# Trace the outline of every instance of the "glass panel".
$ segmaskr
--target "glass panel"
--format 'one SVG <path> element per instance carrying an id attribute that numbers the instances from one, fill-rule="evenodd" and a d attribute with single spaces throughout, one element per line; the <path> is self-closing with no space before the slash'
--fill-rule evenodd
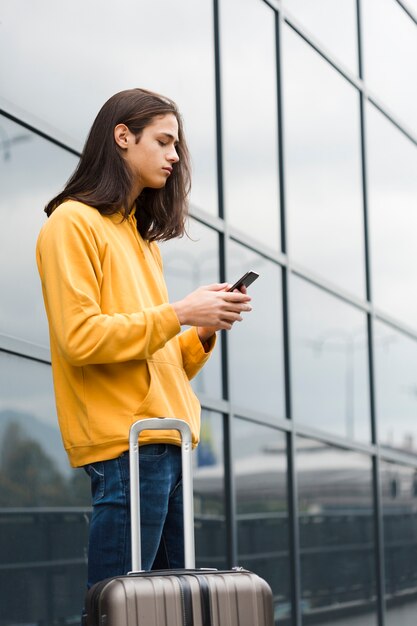
<path id="1" fill-rule="evenodd" d="M 388 109 L 416 134 L 417 130 L 417 88 L 415 60 L 417 56 L 417 26 L 398 3 L 392 0 L 362 0 L 362 14 L 364 50 L 364 77 L 368 87 Z"/>
<path id="2" fill-rule="evenodd" d="M 296 18 L 328 51 L 338 59 L 352 72 L 356 74 L 358 70 L 357 35 L 357 24 L 356 1 L 352 0 L 315 0 L 284 0 L 284 4 L 292 16 Z"/>
<path id="3" fill-rule="evenodd" d="M 417 221 L 416 201 L 417 195 L 417 148 L 403 135 L 380 113 L 371 105 L 367 106 L 367 160 L 369 211 L 370 221 L 372 282 L 375 304 L 382 309 L 417 329 L 417 299 L 415 293 L 415 288 L 417 281 L 417 250 L 416 243 Z"/>
<path id="4" fill-rule="evenodd" d="M 236 323 L 228 335 L 230 365 L 229 369 L 230 397 L 234 404 L 266 414 L 264 419 L 274 423 L 277 416 L 285 417 L 285 402 L 284 379 L 281 267 L 234 242 L 229 243 L 228 281 L 233 282 L 251 268 L 260 274 L 260 278 L 249 287 L 248 292 L 252 297 L 252 312 L 245 314 L 243 323 Z"/>
<path id="5" fill-rule="evenodd" d="M 371 459 L 355 452 L 343 450 L 316 441 L 301 438 L 297 440 L 296 458 L 299 504 L 299 522 L 301 565 L 301 580 L 303 624 L 327 624 L 345 626 L 376 626 L 377 620 L 375 609 L 376 584 L 375 577 L 374 515 L 373 508 Z"/>
<path id="6" fill-rule="evenodd" d="M 280 245 L 278 161 L 277 97 L 275 50 L 275 14 L 264 2 L 249 0 L 226 0 L 220 3 L 221 15 L 222 83 L 225 192 L 226 215 L 231 224 L 270 247 L 277 249 Z"/>
<path id="7" fill-rule="evenodd" d="M 377 422 L 377 428 L 380 445 L 388 449 L 398 449 L 407 453 L 417 455 L 417 341 L 380 322 L 375 322 L 375 363 Z"/>
<path id="8" fill-rule="evenodd" d="M 291 615 L 290 594 L 290 578 L 287 496 L 287 464 L 286 437 L 284 433 L 236 418 L 233 425 L 233 448 L 236 491 L 237 524 L 238 536 L 238 564 L 256 573 L 267 580 L 273 591 L 275 607 L 275 618 L 280 625 L 282 619 Z"/>
<path id="9" fill-rule="evenodd" d="M 89 481 L 82 470 L 71 471 L 62 444 L 55 415 L 50 367 L 42 364 L 0 352 L 0 552 L 1 626 L 12 624 L 67 624 L 79 621 L 85 587 L 86 571 L 87 521 L 89 497 Z"/>
<path id="10" fill-rule="evenodd" d="M 289 254 L 296 260 L 341 287 L 363 297 L 365 292 L 365 274 L 360 141 L 359 99 L 357 91 L 290 28 L 286 26 L 283 39 L 286 170 L 286 193 L 289 229 Z"/>
<path id="11" fill-rule="evenodd" d="M 171 240 L 160 244 L 161 251 L 164 261 L 164 272 L 169 291 L 170 301 L 174 302 L 183 298 L 194 290 L 203 285 L 219 282 L 219 245 L 217 232 L 190 218 L 187 230 L 189 237 Z M 222 397 L 221 370 L 221 334 L 218 332 L 217 344 L 208 362 L 192 382 L 193 387 L 196 392 L 218 397 Z"/>
<path id="12" fill-rule="evenodd" d="M 2 0 L 2 36 L 0 42 L 0 74 L 2 78 L 2 95 L 0 102 L 6 110 L 27 121 L 80 150 L 93 120 L 101 106 L 115 92 L 137 86 L 157 91 L 175 100 L 184 116 L 187 136 L 193 159 L 193 204 L 212 213 L 217 213 L 217 202 L 213 27 L 212 4 L 209 0 L 183 0 L 179 3 L 168 3 L 163 0 L 141 3 L 134 0 L 125 0 L 123 4 L 123 27 L 117 28 L 115 24 L 115 6 L 113 2 L 73 0 L 58 6 L 54 0 L 43 0 L 41 11 L 35 3 L 25 2 L 24 19 L 14 0 Z M 73 44 L 77 32 L 77 45 Z"/>
<path id="13" fill-rule="evenodd" d="M 35 258 L 35 246 L 39 230 L 46 219 L 43 209 L 45 205 L 62 187 L 74 168 L 77 160 L 73 155 L 57 147 L 18 125 L 0 116 L 0 213 L 2 226 L 0 230 L 0 263 L 3 270 L 0 274 L 0 333 L 12 335 L 24 340 L 48 346 L 49 340 L 40 284 Z"/>
<path id="14" fill-rule="evenodd" d="M 293 406 L 295 419 L 310 426 L 324 430 L 337 435 L 370 442 L 371 436 L 369 394 L 367 331 L 366 316 L 351 306 L 297 277 L 293 275 L 291 286 L 291 315 Z"/>
<path id="15" fill-rule="evenodd" d="M 403 3 L 405 7 L 412 11 L 415 18 L 417 21 L 417 0 L 402 0 Z"/>
<path id="16" fill-rule="evenodd" d="M 223 442 L 223 432 L 222 415 L 203 409 L 200 442 L 194 455 L 195 459 L 193 474 L 194 480 L 194 508 L 196 552 L 196 566 L 223 569 L 227 568 L 226 557 L 227 553 L 226 540 L 224 469 Z"/>
<path id="17" fill-rule="evenodd" d="M 386 626 L 410 625 L 414 624 L 417 608 L 416 596 L 417 592 L 417 573 L 416 569 L 417 551 L 417 469 L 387 462 L 381 462 L 381 480 L 383 511 L 383 520 L 385 552 L 385 591 L 386 613 L 385 622 Z"/>

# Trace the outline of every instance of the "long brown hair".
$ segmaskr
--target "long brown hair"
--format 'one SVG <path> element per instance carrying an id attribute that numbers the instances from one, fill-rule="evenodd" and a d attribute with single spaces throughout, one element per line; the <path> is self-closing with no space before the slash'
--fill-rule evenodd
<path id="1" fill-rule="evenodd" d="M 160 189 L 145 188 L 136 200 L 138 229 L 143 238 L 150 241 L 157 240 L 164 241 L 184 234 L 188 205 L 187 200 L 191 183 L 189 154 L 185 139 L 182 119 L 175 102 L 161 95 L 147 90 L 137 88 L 120 92 L 114 95 L 103 105 L 92 126 L 76 169 L 68 181 L 64 189 L 46 205 L 45 211 L 49 217 L 59 204 L 69 199 L 81 201 L 96 209 L 103 215 L 110 215 L 120 212 L 125 220 L 129 213 L 128 199 L 132 188 L 132 174 L 114 138 L 113 131 L 118 124 L 125 124 L 139 142 L 143 129 L 152 123 L 155 117 L 168 114 L 174 114 L 178 123 L 178 143 L 176 147 L 179 159 L 164 187 Z"/>

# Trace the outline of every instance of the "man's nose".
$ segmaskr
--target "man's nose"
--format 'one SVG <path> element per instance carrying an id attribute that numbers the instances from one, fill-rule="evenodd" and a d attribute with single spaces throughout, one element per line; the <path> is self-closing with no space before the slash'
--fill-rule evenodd
<path id="1" fill-rule="evenodd" d="M 179 161 L 179 156 L 175 148 L 173 148 L 170 152 L 167 158 L 170 162 L 175 163 Z"/>

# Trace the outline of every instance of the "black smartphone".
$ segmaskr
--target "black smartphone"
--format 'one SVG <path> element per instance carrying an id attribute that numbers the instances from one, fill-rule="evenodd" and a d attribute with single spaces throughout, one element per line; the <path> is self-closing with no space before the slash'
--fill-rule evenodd
<path id="1" fill-rule="evenodd" d="M 236 289 L 240 290 L 242 286 L 247 287 L 253 283 L 259 276 L 259 274 L 253 271 L 248 271 L 228 290 L 232 292 Z"/>

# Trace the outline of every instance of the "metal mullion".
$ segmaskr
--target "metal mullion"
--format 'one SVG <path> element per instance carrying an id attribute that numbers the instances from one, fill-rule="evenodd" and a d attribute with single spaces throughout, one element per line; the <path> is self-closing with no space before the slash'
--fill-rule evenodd
<path id="1" fill-rule="evenodd" d="M 362 80 L 352 73 L 350 69 L 342 64 L 337 58 L 333 57 L 333 54 L 321 44 L 312 33 L 307 30 L 298 19 L 292 16 L 291 13 L 285 10 L 283 16 L 283 21 L 307 43 L 312 48 L 324 59 L 342 76 L 353 86 L 358 89 L 363 89 L 363 85 Z"/>
<path id="2" fill-rule="evenodd" d="M 218 205 L 220 218 L 224 218 L 224 206 L 223 161 L 222 122 L 222 100 L 221 79 L 220 28 L 219 5 L 219 0 L 213 0 L 213 16 L 214 38 L 215 89 L 216 139 L 217 173 Z"/>
<path id="3" fill-rule="evenodd" d="M 285 9 L 283 17 L 283 21 L 307 43 L 318 54 L 326 61 L 346 80 L 355 88 L 362 92 L 365 98 L 370 101 L 373 105 L 411 141 L 417 146 L 417 137 L 414 131 L 406 126 L 401 120 L 397 120 L 395 114 L 390 112 L 389 108 L 379 101 L 378 96 L 370 91 L 364 82 L 362 77 L 357 77 L 336 58 L 309 32 L 303 27 L 304 26 Z"/>
<path id="4" fill-rule="evenodd" d="M 356 0 L 356 21 L 357 33 L 358 55 L 358 69 L 359 77 L 363 82 L 364 78 L 364 74 L 363 51 L 363 35 L 361 13 L 361 0 Z"/>
<path id="5" fill-rule="evenodd" d="M 282 268 L 283 327 L 285 386 L 285 402 L 288 430 L 286 434 L 287 450 L 287 486 L 289 541 L 289 561 L 291 580 L 291 590 L 292 622 L 293 626 L 301 626 L 302 621 L 301 600 L 301 565 L 299 531 L 298 489 L 296 471 L 296 431 L 294 421 L 292 402 L 291 367 L 290 324 L 290 282 L 291 276 L 290 267 Z"/>
<path id="6" fill-rule="evenodd" d="M 236 485 L 234 469 L 233 438 L 233 432 L 234 426 L 230 387 L 230 372 L 229 339 L 227 331 L 222 331 L 222 369 L 223 397 L 227 400 L 229 409 L 228 413 L 225 413 L 223 420 L 225 472 L 226 516 L 227 557 L 228 561 L 228 567 L 238 566 L 237 514 L 236 516 Z M 226 279 L 229 275 L 228 268 L 228 260 L 230 257 L 228 253 L 230 242 L 228 227 L 226 223 L 224 233 L 222 237 L 222 243 L 220 251 L 221 255 L 221 265 L 223 268 L 223 273 L 222 280 L 226 281 Z"/>
<path id="7" fill-rule="evenodd" d="M 301 600 L 301 576 L 300 549 L 299 530 L 298 521 L 299 517 L 298 512 L 298 492 L 296 472 L 296 452 L 295 431 L 288 432 L 286 437 L 287 443 L 287 457 L 288 461 L 287 472 L 287 477 L 289 529 L 289 535 L 290 547 L 289 554 L 291 582 L 292 620 L 293 626 L 301 626 L 302 621 Z"/>
<path id="8" fill-rule="evenodd" d="M 220 233 L 224 232 L 224 223 L 222 219 L 217 216 L 212 215 L 203 210 L 202 210 L 195 206 L 191 202 L 189 210 L 189 216 L 205 226 L 215 230 Z"/>
<path id="9" fill-rule="evenodd" d="M 283 253 L 263 245 L 261 243 L 250 236 L 239 231 L 230 225 L 229 230 L 230 239 L 235 242 L 243 245 L 248 249 L 254 252 L 260 256 L 269 260 L 276 264 L 287 265 L 287 259 Z"/>
<path id="10" fill-rule="evenodd" d="M 374 520 L 375 542 L 376 562 L 377 578 L 376 576 L 377 588 L 377 606 L 378 622 L 379 626 L 385 626 L 385 570 L 384 547 L 383 513 L 381 487 L 380 478 L 380 461 L 378 453 L 374 458 L 372 467 L 373 473 L 374 509 L 375 516 Z"/>
<path id="11" fill-rule="evenodd" d="M 370 399 L 372 438 L 376 451 L 372 464 L 373 488 L 374 512 L 375 550 L 376 583 L 377 589 L 377 606 L 378 622 L 379 626 L 385 626 L 385 571 L 383 531 L 383 522 L 382 499 L 380 481 L 380 454 L 378 433 L 376 391 L 375 368 L 375 357 L 374 328 L 375 316 L 372 312 L 368 317 L 368 345 L 369 367 Z"/>
<path id="12" fill-rule="evenodd" d="M 291 273 L 300 277 L 304 280 L 344 302 L 359 309 L 364 312 L 368 312 L 371 310 L 371 306 L 365 298 L 360 298 L 329 281 L 320 277 L 314 273 L 296 263 L 291 260 Z"/>
<path id="13" fill-rule="evenodd" d="M 295 427 L 294 427 L 298 435 L 318 441 L 330 446 L 353 451 L 361 454 L 365 454 L 369 456 L 375 455 L 377 452 L 377 447 L 373 444 L 362 443 L 358 441 L 348 439 L 307 426 L 297 423 Z"/>
<path id="14" fill-rule="evenodd" d="M 0 351 L 20 357 L 26 358 L 35 361 L 49 365 L 51 364 L 51 358 L 49 349 L 40 345 L 15 337 L 0 333 Z"/>
<path id="15" fill-rule="evenodd" d="M 366 277 L 366 296 L 371 307 L 367 314 L 368 346 L 369 383 L 370 395 L 370 409 L 372 441 L 375 446 L 376 452 L 372 459 L 372 478 L 373 510 L 375 546 L 375 567 L 377 602 L 377 614 L 379 626 L 385 626 L 385 574 L 383 532 L 383 520 L 380 481 L 380 466 L 378 442 L 377 408 L 376 401 L 375 376 L 375 364 L 374 357 L 375 353 L 374 336 L 375 311 L 373 305 L 372 274 L 372 258 L 370 244 L 369 209 L 368 194 L 366 139 L 366 95 L 363 89 L 359 91 L 360 102 L 361 146 L 364 231 L 365 265 Z M 357 0 L 356 4 L 357 8 L 358 58 L 360 79 L 364 80 L 363 44 L 362 16 L 361 11 L 361 0 Z"/>
<path id="16" fill-rule="evenodd" d="M 401 7 L 412 20 L 417 26 L 417 14 L 410 8 L 408 6 L 403 0 L 396 0 L 397 4 Z"/>
<path id="17" fill-rule="evenodd" d="M 271 420 L 271 416 L 267 416 L 262 413 L 258 413 L 253 410 L 242 409 L 241 407 L 231 403 L 230 406 L 230 411 L 234 416 L 249 422 L 277 430 L 284 431 L 291 430 L 288 419 L 272 416 L 273 422 Z"/>
<path id="18" fill-rule="evenodd" d="M 364 94 L 367 100 L 389 121 L 409 140 L 415 145 L 417 146 L 417 137 L 414 131 L 406 126 L 402 121 L 396 119 L 395 114 L 393 113 L 379 101 L 378 97 L 368 92 L 368 90 L 364 88 Z"/>
<path id="19" fill-rule="evenodd" d="M 237 534 L 235 484 L 233 466 L 232 431 L 233 427 L 230 406 L 228 413 L 223 413 L 224 474 L 225 492 L 225 504 L 227 564 L 228 568 L 237 565 Z M 224 198 L 223 151 L 222 116 L 221 63 L 220 18 L 219 0 L 213 0 L 214 53 L 215 71 L 216 132 L 218 206 L 220 219 L 225 219 Z M 222 345 L 221 360 L 223 397 L 229 402 L 230 396 L 228 342 L 226 331 L 222 331 Z M 228 256 L 227 252 L 229 235 L 227 223 L 223 223 L 223 232 L 219 233 L 220 241 L 220 279 L 223 283 L 228 277 Z"/>
<path id="20" fill-rule="evenodd" d="M 51 366 L 51 361 L 41 358 L 40 358 L 26 354 L 16 351 L 10 349 L 0 348 L 0 353 L 8 354 L 14 356 L 35 362 Z"/>
<path id="21" fill-rule="evenodd" d="M 405 452 L 405 453 L 395 449 L 391 450 L 385 449 L 378 445 L 379 459 L 387 461 L 397 463 L 405 465 L 409 467 L 413 467 L 417 468 L 417 457 Z"/>
<path id="22" fill-rule="evenodd" d="M 394 328 L 403 334 L 407 336 L 417 342 L 417 332 L 415 329 L 411 328 L 388 315 L 373 306 L 372 308 L 375 319 L 380 321 Z"/>
<path id="23" fill-rule="evenodd" d="M 301 626 L 301 586 L 300 553 L 298 519 L 298 491 L 297 487 L 295 458 L 296 454 L 292 404 L 291 381 L 290 330 L 290 286 L 291 264 L 288 256 L 287 263 L 282 266 L 282 301 L 283 323 L 284 364 L 285 407 L 288 429 L 286 433 L 287 453 L 287 492 L 289 539 L 289 562 L 291 582 L 292 625 Z M 282 32 L 284 21 L 282 11 L 277 11 L 275 17 L 276 39 L 277 92 L 278 142 L 279 188 L 281 227 L 281 247 L 283 254 L 288 255 L 288 227 L 286 216 L 285 178 L 284 122 L 282 72 Z"/>
<path id="24" fill-rule="evenodd" d="M 81 154 L 79 151 L 72 148 L 66 144 L 54 138 L 53 136 L 38 129 L 32 125 L 24 121 L 9 113 L 3 109 L 0 109 L 0 115 L 19 125 L 46 140 L 70 153 L 80 158 Z"/>

